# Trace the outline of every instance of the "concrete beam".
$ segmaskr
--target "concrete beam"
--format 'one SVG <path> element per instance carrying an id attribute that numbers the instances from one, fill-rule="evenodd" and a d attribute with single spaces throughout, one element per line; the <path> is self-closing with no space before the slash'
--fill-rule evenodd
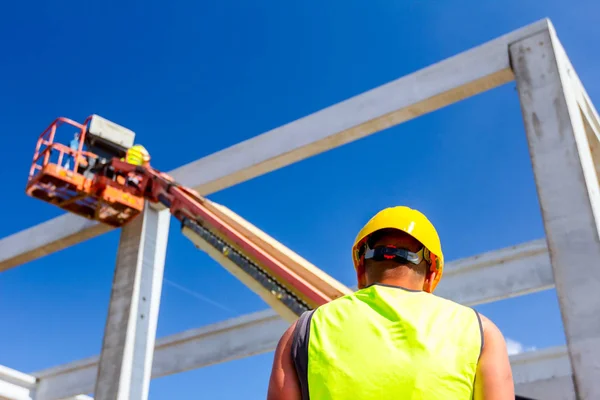
<path id="1" fill-rule="evenodd" d="M 563 53 L 555 50 L 561 46 L 553 30 L 536 34 L 512 45 L 510 49 L 532 161 L 534 173 L 552 264 L 575 385 L 575 392 L 578 399 L 600 399 L 600 362 L 600 272 L 593 260 L 600 260 L 600 188 L 595 164 L 578 99 L 583 96 L 573 86 L 569 71 L 571 67 Z M 579 274 L 574 268 L 586 268 Z"/>
<path id="2" fill-rule="evenodd" d="M 523 397 L 528 400 L 577 400 L 573 386 L 573 379 L 571 375 L 567 376 L 523 383 L 515 385 L 516 394 Z M 566 349 L 565 350 L 565 357 L 567 356 Z"/>
<path id="3" fill-rule="evenodd" d="M 511 356 L 511 364 L 515 385 L 515 390 L 516 394 L 534 399 L 563 400 L 576 400 L 571 372 L 571 366 L 565 346 L 559 346 L 536 351 L 523 353 Z"/>
<path id="4" fill-rule="evenodd" d="M 536 399 L 569 400 L 575 400 L 573 385 L 570 373 L 570 364 L 566 348 L 561 346 L 511 356 L 511 362 L 515 383 L 516 394 Z M 36 380 L 34 376 L 21 373 L 17 371 L 9 370 L 13 373 L 9 377 L 2 371 L 10 369 L 4 367 L 0 366 L 0 388 L 2 380 L 13 379 L 14 374 L 18 374 L 17 385 L 23 389 L 34 389 Z M 266 314 L 274 314 L 269 311 L 243 317 L 248 325 L 245 329 L 252 328 L 252 319 L 261 320 L 261 317 L 266 317 L 265 321 L 270 319 Z M 232 325 L 227 322 L 216 324 L 208 329 L 203 328 L 206 335 L 210 331 L 225 333 Z M 195 330 L 172 336 L 173 341 L 187 342 L 190 338 L 198 336 L 192 332 L 200 330 Z M 65 400 L 94 400 L 90 397 L 83 395 L 69 397 Z M 158 341 L 157 350 L 167 345 L 167 341 Z M 79 368 L 85 368 L 86 362 L 78 366 L 73 365 L 73 372 Z M 17 399 L 32 399 L 25 397 L 6 397 L 10 400 Z M 280 326 L 281 332 L 285 331 L 285 325 Z M 164 367 L 156 366 L 157 372 Z M 49 378 L 53 370 L 48 370 Z M 261 353 L 263 349 L 257 349 Z M 41 382 L 45 382 L 42 377 Z"/>
<path id="5" fill-rule="evenodd" d="M 36 385 L 36 377 L 22 373 L 13 369 L 0 365 L 0 400 L 33 400 L 32 396 Z"/>
<path id="6" fill-rule="evenodd" d="M 580 111 L 590 148 L 596 171 L 596 174 L 600 176 L 600 117 L 578 75 L 571 63 L 560 41 L 556 40 L 553 43 L 553 49 L 557 58 L 561 60 L 564 72 L 562 76 L 564 86 L 570 88 L 570 92 L 576 99 Z M 556 38 L 556 34 L 552 28 L 551 32 Z"/>
<path id="7" fill-rule="evenodd" d="M 154 353 L 156 331 L 159 309 L 170 219 L 168 210 L 157 211 L 146 205 L 141 218 L 137 218 L 122 229 L 103 343 L 95 385 L 94 395 L 97 400 L 144 400 L 148 398 L 150 375 Z M 49 398 L 44 388 L 40 386 L 36 399 L 40 400 Z"/>
<path id="8" fill-rule="evenodd" d="M 262 353 L 273 350 L 278 336 L 284 332 L 288 325 L 273 310 L 266 310 L 204 327 L 187 331 L 157 340 L 151 378 L 156 378 Z M 94 389 L 98 365 L 98 356 L 86 359 L 34 373 L 39 380 L 39 391 L 44 395 L 36 400 L 54 400 L 80 393 L 91 393 Z"/>
<path id="9" fill-rule="evenodd" d="M 73 214 L 65 214 L 14 234 L 0 240 L 0 272 L 29 262 L 77 244 L 110 231 L 112 227 L 85 219 Z"/>
<path id="10" fill-rule="evenodd" d="M 0 400 L 36 400 L 37 377 L 0 365 Z M 64 398 L 60 400 L 93 400 L 92 398 L 86 395 L 78 395 Z"/>
<path id="11" fill-rule="evenodd" d="M 272 310 L 267 310 L 163 338 L 157 341 L 151 377 L 156 378 L 267 352 L 273 351 L 281 335 L 289 325 Z M 543 241 L 534 241 L 522 245 L 487 253 L 448 263 L 447 272 L 439 288 L 445 297 L 456 301 L 463 300 L 472 305 L 512 296 L 516 293 L 527 293 L 552 287 L 552 276 L 549 258 Z M 42 400 L 51 400 L 74 394 L 92 392 L 94 385 L 98 360 L 96 356 L 49 369 L 33 374 L 40 378 L 40 392 L 45 394 Z"/>
<path id="12" fill-rule="evenodd" d="M 195 369 L 238 358 L 273 351 L 280 336 L 289 325 L 269 310 L 252 316 L 247 316 L 245 323 L 225 323 L 180 334 L 178 339 L 168 343 L 157 343 L 155 362 L 152 372 L 152 378 L 156 378 Z M 563 385 L 558 391 L 548 393 L 564 393 L 563 397 L 540 396 L 532 398 L 549 399 L 575 399 L 567 396 L 570 392 L 568 384 L 564 386 L 564 379 L 568 382 L 570 369 L 566 348 L 562 347 L 529 352 L 511 357 L 511 364 L 515 373 L 514 377 L 516 393 L 525 396 L 547 392 L 544 388 L 554 388 L 559 380 Z M 44 371 L 37 374 L 40 378 L 40 386 L 54 389 L 55 396 L 43 397 L 48 400 L 60 399 L 62 395 L 85 391 L 93 387 L 94 373 L 95 368 L 92 358 L 67 372 L 56 369 Z"/>
<path id="13" fill-rule="evenodd" d="M 519 245 L 492 251 L 448 263 L 442 279 L 436 290 L 436 295 L 450 299 L 464 305 L 471 306 L 519 296 L 551 288 L 555 285 L 545 240 L 540 239 Z"/>
<path id="14" fill-rule="evenodd" d="M 547 20 L 542 20 L 435 64 L 295 121 L 178 168 L 169 173 L 182 184 L 193 188 L 202 195 L 207 195 L 359 139 L 504 84 L 514 79 L 508 53 L 509 44 L 539 32 L 547 32 L 551 23 Z M 71 215 L 65 215 L 0 240 L 0 271 L 6 270 L 73 245 L 106 232 L 110 229 Z"/>

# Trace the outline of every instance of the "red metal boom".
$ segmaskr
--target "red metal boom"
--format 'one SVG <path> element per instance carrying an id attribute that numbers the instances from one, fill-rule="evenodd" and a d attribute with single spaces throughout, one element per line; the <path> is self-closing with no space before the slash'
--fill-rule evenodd
<path id="1" fill-rule="evenodd" d="M 239 233 L 215 213 L 203 205 L 206 200 L 190 189 L 178 184 L 169 176 L 150 167 L 141 167 L 129 164 L 114 158 L 106 170 L 119 175 L 124 175 L 136 178 L 135 189 L 130 189 L 133 195 L 143 196 L 147 200 L 154 203 L 160 203 L 170 209 L 171 214 L 182 222 L 186 219 L 190 219 L 208 228 L 223 238 L 227 243 L 236 247 L 245 255 L 256 262 L 272 276 L 292 287 L 312 308 L 326 303 L 332 299 L 288 267 Z"/>

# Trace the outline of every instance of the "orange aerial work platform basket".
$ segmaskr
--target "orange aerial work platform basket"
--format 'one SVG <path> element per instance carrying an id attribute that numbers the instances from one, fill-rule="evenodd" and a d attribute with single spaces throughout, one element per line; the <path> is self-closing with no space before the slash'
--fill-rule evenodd
<path id="1" fill-rule="evenodd" d="M 25 192 L 30 196 L 52 204 L 72 213 L 116 227 L 122 226 L 138 215 L 144 208 L 144 198 L 136 194 L 125 185 L 125 177 L 108 178 L 103 175 L 96 175 L 101 168 L 115 156 L 121 157 L 126 150 L 128 144 L 106 142 L 106 132 L 113 133 L 120 127 L 98 116 L 94 115 L 87 118 L 83 124 L 61 117 L 52 122 L 38 139 Z M 72 136 L 68 146 L 57 140 L 60 128 L 60 139 L 69 140 L 64 134 L 70 132 Z M 91 132 L 94 125 L 95 132 Z M 107 147 L 106 143 L 112 145 Z"/>

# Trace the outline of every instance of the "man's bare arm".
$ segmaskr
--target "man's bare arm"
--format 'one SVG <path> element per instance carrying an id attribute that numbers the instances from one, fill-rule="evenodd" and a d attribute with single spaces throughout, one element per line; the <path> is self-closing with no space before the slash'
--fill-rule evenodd
<path id="1" fill-rule="evenodd" d="M 297 323 L 294 323 L 282 336 L 275 351 L 273 364 L 268 389 L 267 400 L 301 400 L 301 392 L 297 376 L 291 354 L 291 348 L 294 330 Z"/>
<path id="2" fill-rule="evenodd" d="M 484 334 L 484 345 L 479 362 L 475 382 L 475 400 L 514 400 L 515 398 L 513 378 L 505 340 L 501 332 L 495 324 L 487 318 L 481 315 Z"/>

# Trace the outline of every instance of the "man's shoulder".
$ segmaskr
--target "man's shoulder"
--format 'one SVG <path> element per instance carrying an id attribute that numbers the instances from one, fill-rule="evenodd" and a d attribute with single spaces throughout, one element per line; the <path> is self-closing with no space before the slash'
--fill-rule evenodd
<path id="1" fill-rule="evenodd" d="M 453 300 L 442 297 L 434 294 L 428 293 L 428 296 L 434 301 L 447 307 L 453 308 L 457 310 L 461 310 L 467 312 L 474 313 L 472 312 L 477 313 L 477 311 L 472 307 L 464 305 Z"/>
<path id="2" fill-rule="evenodd" d="M 480 313 L 478 313 L 479 317 L 481 321 L 482 329 L 484 336 L 491 336 L 497 338 L 502 337 L 503 340 L 503 335 L 498 326 L 490 319 L 484 315 Z"/>
<path id="3" fill-rule="evenodd" d="M 475 308 L 461 304 L 455 301 L 432 294 L 428 294 L 428 298 L 433 302 L 438 304 L 440 306 L 437 310 L 442 310 L 446 320 L 449 322 L 454 322 L 458 320 L 462 321 L 467 324 L 464 328 L 468 325 L 479 331 L 482 341 L 484 334 L 484 318 Z M 435 314 L 439 317 L 439 313 Z"/>
<path id="4" fill-rule="evenodd" d="M 329 301 L 310 310 L 305 311 L 300 317 L 298 321 L 303 320 L 304 324 L 308 323 L 309 324 L 316 319 L 322 319 L 329 320 L 329 318 L 343 311 L 342 310 L 346 308 L 351 308 L 355 307 L 357 302 L 356 295 L 359 291 L 355 291 Z"/>

